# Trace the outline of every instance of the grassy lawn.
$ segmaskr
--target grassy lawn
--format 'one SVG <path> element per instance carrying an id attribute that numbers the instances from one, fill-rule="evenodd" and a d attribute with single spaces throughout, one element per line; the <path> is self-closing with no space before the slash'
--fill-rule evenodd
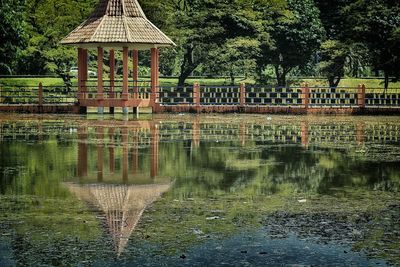
<path id="1" fill-rule="evenodd" d="M 44 86 L 63 86 L 64 84 L 61 78 L 0 78 L 0 85 L 7 86 L 21 86 L 36 87 L 41 81 Z M 378 88 L 383 89 L 383 81 L 379 79 L 356 79 L 350 78 L 348 79 L 342 79 L 342 80 L 339 86 L 342 87 L 356 87 L 360 84 L 365 84 L 367 89 L 370 88 Z M 200 79 L 189 79 L 185 82 L 190 85 L 198 81 L 201 85 L 229 85 L 231 81 L 227 78 L 204 78 Z M 326 86 L 328 85 L 326 80 L 318 79 L 304 79 L 292 83 L 292 85 L 297 86 L 301 85 L 307 82 L 311 86 Z M 160 78 L 160 84 L 166 86 L 176 86 L 178 80 L 175 78 Z M 244 80 L 240 78 L 235 81 L 238 84 L 244 82 L 252 85 L 255 81 L 250 79 Z M 390 83 L 389 86 L 391 88 L 400 88 L 400 82 L 395 83 Z M 72 79 L 73 85 L 77 84 L 77 79 Z M 146 78 L 142 80 L 148 81 L 151 79 Z M 97 79 L 91 79 L 95 82 Z"/>

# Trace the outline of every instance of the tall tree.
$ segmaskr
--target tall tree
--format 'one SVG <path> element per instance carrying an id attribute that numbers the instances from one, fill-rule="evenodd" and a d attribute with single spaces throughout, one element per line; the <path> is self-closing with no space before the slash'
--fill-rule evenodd
<path id="1" fill-rule="evenodd" d="M 355 41 L 362 41 L 368 46 L 370 53 L 372 63 L 375 69 L 382 70 L 385 77 L 384 86 L 387 90 L 390 81 L 396 81 L 400 79 L 400 40 L 399 36 L 400 26 L 400 2 L 397 0 L 358 0 L 347 6 L 344 11 L 346 22 L 348 29 L 346 33 L 348 37 Z"/>
<path id="2" fill-rule="evenodd" d="M 273 65 L 275 72 L 278 85 L 282 86 L 286 86 L 286 77 L 292 70 L 309 62 L 312 56 L 320 46 L 324 37 L 324 32 L 319 15 L 319 10 L 315 5 L 313 0 L 287 0 L 288 6 L 289 14 L 276 18 L 272 26 L 270 34 L 272 41 L 272 45 L 266 45 L 262 41 L 262 53 L 258 60 L 258 66 L 261 70 L 269 64 Z"/>
<path id="3" fill-rule="evenodd" d="M 0 74 L 12 74 L 14 69 L 16 60 L 20 53 L 21 49 L 23 49 L 26 43 L 26 35 L 25 31 L 26 25 L 24 18 L 25 10 L 25 0 L 1 0 L 0 11 Z"/>

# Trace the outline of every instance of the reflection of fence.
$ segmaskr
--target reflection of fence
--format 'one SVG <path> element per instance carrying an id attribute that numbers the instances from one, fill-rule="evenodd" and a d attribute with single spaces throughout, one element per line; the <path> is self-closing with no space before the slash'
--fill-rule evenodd
<path id="1" fill-rule="evenodd" d="M 246 123 L 239 124 L 231 123 L 208 123 L 202 122 L 194 123 L 178 122 L 166 124 L 158 124 L 157 139 L 160 142 L 164 142 L 168 143 L 181 141 L 186 142 L 194 139 L 198 140 L 214 142 L 227 142 L 240 140 L 241 135 L 245 135 L 245 140 L 259 142 L 284 143 L 299 143 L 306 128 L 309 141 L 316 143 L 333 143 L 333 144 L 353 142 L 357 140 L 357 135 L 362 135 L 365 142 L 391 142 L 398 143 L 400 140 L 400 123 L 395 124 L 377 123 L 366 123 L 362 122 L 354 123 L 341 123 L 337 122 L 318 124 L 306 121 L 303 123 L 298 123 L 282 125 L 271 123 L 266 124 Z M 7 124 L 0 123 L 0 137 L 4 140 L 18 140 L 22 141 L 31 140 L 37 140 L 41 134 L 43 140 L 47 140 L 53 135 L 63 136 L 65 140 L 74 139 L 77 131 L 79 132 L 79 128 L 75 125 L 68 126 L 62 123 L 54 126 L 55 122 L 30 123 L 17 122 L 11 124 Z M 126 144 L 140 148 L 150 148 L 153 138 L 150 129 L 142 128 L 135 126 L 130 127 L 126 126 L 113 126 L 113 138 L 108 140 L 105 134 L 100 135 L 96 132 L 97 126 L 88 127 L 84 144 L 90 144 L 97 145 L 99 141 L 104 139 L 105 144 L 116 148 L 124 146 L 123 137 L 129 140 Z M 126 128 L 130 131 L 126 133 L 121 131 Z"/>
<path id="2" fill-rule="evenodd" d="M 195 84 L 191 86 L 160 86 L 152 92 L 150 81 L 129 82 L 128 94 L 124 96 L 121 81 L 103 81 L 103 90 L 99 95 L 96 81 L 89 80 L 85 82 L 84 90 L 78 95 L 76 87 L 56 86 L 42 86 L 41 83 L 38 87 L 24 86 L 0 86 L 0 104 L 26 104 L 37 105 L 52 104 L 52 105 L 77 103 L 79 99 L 95 100 L 100 99 L 120 100 L 143 99 L 155 99 L 160 106 L 175 106 L 190 107 L 200 110 L 201 107 L 224 106 L 243 108 L 269 107 L 298 108 L 381 108 L 400 108 L 400 88 L 385 90 L 360 86 L 356 88 L 344 87 L 331 88 L 327 87 L 310 87 L 306 85 L 302 87 L 279 87 L 248 85 L 243 84 L 239 86 L 206 86 Z"/>

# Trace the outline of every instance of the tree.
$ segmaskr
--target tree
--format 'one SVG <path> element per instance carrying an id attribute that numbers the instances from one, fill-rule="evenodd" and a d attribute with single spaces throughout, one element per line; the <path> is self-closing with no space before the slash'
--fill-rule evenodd
<path id="1" fill-rule="evenodd" d="M 19 56 L 21 49 L 23 49 L 26 44 L 26 34 L 25 32 L 26 24 L 24 20 L 25 4 L 25 0 L 2 0 L 0 7 L 0 74 L 12 74 L 15 67 L 16 60 Z"/>
<path id="2" fill-rule="evenodd" d="M 315 5 L 313 0 L 287 0 L 289 13 L 283 16 L 282 15 L 276 18 L 271 26 L 270 37 L 271 35 L 272 45 L 265 44 L 261 39 L 261 45 L 262 53 L 258 60 L 258 66 L 260 70 L 264 69 L 267 64 L 272 64 L 274 68 L 277 80 L 278 86 L 286 86 L 286 76 L 295 68 L 304 65 L 310 61 L 311 57 L 319 48 L 324 37 L 324 32 L 319 15 L 319 10 Z"/>
<path id="3" fill-rule="evenodd" d="M 369 48 L 369 52 L 373 66 L 377 69 L 383 71 L 385 77 L 384 86 L 387 90 L 390 81 L 397 81 L 400 77 L 400 40 L 398 32 L 400 31 L 400 2 L 396 0 L 359 0 L 345 7 L 344 14 L 348 28 L 346 33 L 349 38 L 357 42 L 361 41 Z"/>
<path id="4" fill-rule="evenodd" d="M 251 1 L 237 0 L 229 0 L 225 1 L 209 0 L 204 1 L 196 0 L 169 0 L 175 5 L 172 23 L 175 27 L 172 35 L 175 39 L 177 43 L 180 57 L 180 66 L 179 85 L 182 86 L 189 75 L 201 65 L 213 62 L 215 60 L 214 55 L 231 40 L 237 38 L 256 39 L 261 32 L 262 22 L 257 10 L 261 6 L 267 6 L 274 7 L 283 2 L 282 0 L 255 0 Z"/>
<path id="5" fill-rule="evenodd" d="M 256 65 L 255 58 L 258 52 L 259 48 L 259 44 L 258 40 L 254 39 L 249 39 L 241 37 L 228 40 L 223 46 L 210 52 L 210 56 L 215 60 L 205 63 L 209 73 L 226 74 L 230 75 L 231 85 L 235 85 L 235 76 L 240 75 L 246 76 L 250 73 L 254 72 Z"/>
<path id="6" fill-rule="evenodd" d="M 33 74 L 55 73 L 64 79 L 68 79 L 68 74 L 70 67 L 76 62 L 76 48 L 62 46 L 59 42 L 64 37 L 85 19 L 91 12 L 97 1 L 93 0 L 88 1 L 80 0 L 68 1 L 70 0 L 27 0 L 27 13 L 26 18 L 29 37 L 28 45 L 20 57 L 18 65 L 19 72 Z"/>

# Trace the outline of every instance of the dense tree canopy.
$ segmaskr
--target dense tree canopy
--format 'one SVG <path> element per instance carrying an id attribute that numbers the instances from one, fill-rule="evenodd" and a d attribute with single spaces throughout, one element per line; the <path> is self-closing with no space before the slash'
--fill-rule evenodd
<path id="1" fill-rule="evenodd" d="M 207 76 L 230 76 L 232 84 L 237 76 L 250 76 L 259 81 L 287 85 L 287 75 L 303 73 L 326 76 L 330 86 L 337 86 L 343 77 L 376 74 L 380 71 L 385 75 L 385 88 L 392 81 L 400 79 L 400 2 L 395 0 L 308 0 L 304 1 L 296 0 L 167 0 L 163 1 L 139 0 L 148 18 L 175 41 L 178 47 L 162 50 L 160 71 L 165 75 L 179 76 L 179 84 L 183 85 L 188 77 L 193 74 Z M 84 20 L 93 10 L 99 0 L 2 0 L 0 34 L 0 74 L 56 74 L 63 77 L 76 62 L 76 49 L 59 45 L 61 39 Z M 149 58 L 145 53 L 140 59 L 143 72 L 146 75 Z M 276 82 L 266 80 L 265 72 L 273 69 Z M 117 60 L 121 60 L 118 53 Z"/>

